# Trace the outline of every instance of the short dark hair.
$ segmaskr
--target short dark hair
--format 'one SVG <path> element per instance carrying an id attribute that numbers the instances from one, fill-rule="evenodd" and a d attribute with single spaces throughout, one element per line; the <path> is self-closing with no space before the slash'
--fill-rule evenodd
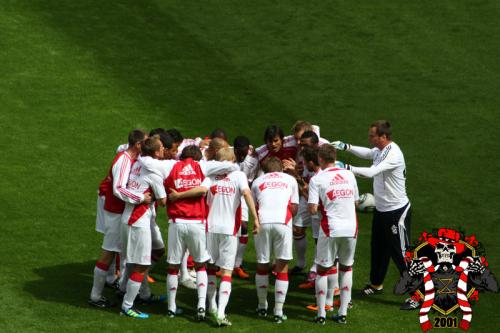
<path id="1" fill-rule="evenodd" d="M 265 130 L 264 137 L 264 142 L 266 143 L 273 140 L 276 136 L 279 136 L 283 141 L 284 135 L 283 129 L 276 125 L 270 125 L 272 126 L 268 126 Z"/>
<path id="2" fill-rule="evenodd" d="M 128 141 L 129 147 L 131 147 L 140 142 L 144 140 L 146 136 L 145 132 L 144 132 L 141 130 L 135 129 L 130 132 L 128 136 Z"/>
<path id="3" fill-rule="evenodd" d="M 281 160 L 276 157 L 273 156 L 265 159 L 262 164 L 262 168 L 264 172 L 264 173 L 277 172 L 282 172 L 283 168 Z"/>
<path id="4" fill-rule="evenodd" d="M 249 147 L 250 145 L 250 140 L 245 136 L 237 136 L 234 140 L 233 147 L 236 149 Z"/>
<path id="5" fill-rule="evenodd" d="M 320 147 L 319 146 L 318 155 L 318 161 L 320 157 L 325 163 L 334 163 L 336 160 L 336 150 L 333 146 L 328 144 L 325 144 Z"/>
<path id="6" fill-rule="evenodd" d="M 141 151 L 142 155 L 147 156 L 153 157 L 156 151 L 157 152 L 161 147 L 161 141 L 158 135 L 154 135 L 146 139 L 142 144 Z"/>
<path id="7" fill-rule="evenodd" d="M 318 135 L 314 132 L 310 130 L 307 130 L 302 134 L 301 139 L 306 139 L 310 138 L 313 145 L 318 145 L 319 143 L 319 139 Z"/>
<path id="8" fill-rule="evenodd" d="M 153 136 L 158 134 L 158 135 L 165 132 L 165 129 L 163 128 L 154 128 L 156 129 L 152 129 L 149 133 L 149 136 Z"/>
<path id="9" fill-rule="evenodd" d="M 181 143 L 184 139 L 180 132 L 176 129 L 174 128 L 172 128 L 165 131 L 173 138 L 173 139 L 175 143 Z"/>
<path id="10" fill-rule="evenodd" d="M 318 147 L 305 146 L 301 153 L 303 157 L 305 162 L 312 162 L 316 165 L 319 165 L 318 157 L 319 149 Z"/>
<path id="11" fill-rule="evenodd" d="M 227 141 L 227 136 L 225 131 L 221 128 L 216 128 L 211 132 L 210 137 L 211 139 L 218 138 L 222 139 L 226 141 Z"/>
<path id="12" fill-rule="evenodd" d="M 164 147 L 164 148 L 171 149 L 174 143 L 175 143 L 174 140 L 171 135 L 170 135 L 166 132 L 164 132 L 159 134 L 160 141 L 161 141 Z"/>
<path id="13" fill-rule="evenodd" d="M 192 159 L 197 161 L 201 160 L 202 156 L 202 155 L 201 151 L 199 147 L 195 145 L 190 145 L 188 146 L 187 146 L 183 149 L 179 159 L 182 160 L 189 158 L 193 158 Z"/>
<path id="14" fill-rule="evenodd" d="M 391 139 L 392 131 L 390 124 L 387 120 L 377 120 L 370 125 L 370 129 L 371 128 L 375 127 L 377 135 L 380 136 L 385 135 L 389 140 Z"/>

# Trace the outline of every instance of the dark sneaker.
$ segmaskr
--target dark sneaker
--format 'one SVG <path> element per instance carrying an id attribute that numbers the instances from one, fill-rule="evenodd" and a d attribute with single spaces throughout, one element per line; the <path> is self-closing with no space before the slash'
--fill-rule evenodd
<path id="1" fill-rule="evenodd" d="M 280 324 L 287 320 L 287 316 L 283 314 L 284 315 L 280 316 L 275 315 L 274 317 L 274 321 L 276 324 Z"/>
<path id="2" fill-rule="evenodd" d="M 259 317 L 267 317 L 267 309 L 262 308 L 258 309 L 260 308 L 256 309 L 256 312 Z"/>
<path id="3" fill-rule="evenodd" d="M 316 317 L 315 319 L 315 323 L 322 325 L 325 325 L 326 321 L 326 318 L 324 317 Z"/>
<path id="4" fill-rule="evenodd" d="M 205 309 L 200 307 L 199 309 L 198 307 L 197 313 L 195 317 L 196 320 L 200 322 L 205 320 L 206 316 Z"/>
<path id="5" fill-rule="evenodd" d="M 153 304 L 162 303 L 166 302 L 167 298 L 167 296 L 163 295 L 159 295 L 151 294 L 149 298 L 145 299 L 138 297 L 138 302 L 141 304 Z"/>
<path id="6" fill-rule="evenodd" d="M 103 296 L 101 296 L 101 298 L 99 300 L 95 301 L 91 299 L 88 300 L 88 304 L 95 307 L 102 308 L 110 308 L 115 306 L 116 304 Z"/>
<path id="7" fill-rule="evenodd" d="M 122 309 L 120 313 L 121 315 L 136 319 L 148 319 L 150 316 L 148 314 L 140 312 L 140 311 L 133 308 L 128 308 L 130 309 L 124 310 Z"/>
<path id="8" fill-rule="evenodd" d="M 414 297 L 410 297 L 409 299 L 408 297 L 400 308 L 402 310 L 409 310 L 409 311 L 418 309 L 421 305 L 422 304 L 420 300 L 418 300 Z"/>
<path id="9" fill-rule="evenodd" d="M 118 280 L 120 279 L 116 279 L 113 283 L 109 283 L 107 282 L 105 283 L 105 287 L 111 289 L 115 290 L 119 290 L 120 289 L 119 285 L 119 281 Z"/>
<path id="10" fill-rule="evenodd" d="M 383 293 L 383 288 L 377 289 L 376 289 L 372 286 L 368 284 L 362 289 L 361 294 L 363 296 L 367 296 L 381 294 Z"/>
<path id="11" fill-rule="evenodd" d="M 290 270 L 290 275 L 298 275 L 302 273 L 304 269 L 305 268 L 301 267 L 296 266 L 294 267 Z"/>
<path id="12" fill-rule="evenodd" d="M 183 313 L 183 310 L 179 308 L 177 308 L 175 312 L 174 312 L 170 310 L 168 310 L 166 315 L 168 316 L 166 317 L 173 318 L 177 315 L 179 315 Z"/>
<path id="13" fill-rule="evenodd" d="M 332 318 L 333 321 L 338 323 L 341 324 L 345 324 L 347 323 L 346 316 L 338 315 L 333 315 Z"/>

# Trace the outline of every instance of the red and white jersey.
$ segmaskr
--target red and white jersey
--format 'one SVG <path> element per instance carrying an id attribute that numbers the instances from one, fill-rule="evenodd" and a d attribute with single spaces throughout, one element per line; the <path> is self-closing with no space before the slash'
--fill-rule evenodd
<path id="1" fill-rule="evenodd" d="M 165 189 L 163 185 L 163 179 L 158 175 L 147 170 L 139 160 L 133 165 L 127 185 L 127 189 L 132 192 L 141 194 L 153 192 L 156 199 L 161 199 L 166 197 Z M 122 218 L 122 223 L 126 223 L 138 227 L 150 227 L 151 219 L 156 215 L 155 204 L 137 204 L 137 205 L 126 203 Z"/>
<path id="2" fill-rule="evenodd" d="M 289 175 L 281 172 L 274 172 L 264 174 L 255 180 L 252 185 L 252 194 L 256 204 L 260 223 L 281 223 L 288 224 L 292 219 L 291 204 L 298 204 L 299 200 L 298 185 L 296 179 Z"/>
<path id="3" fill-rule="evenodd" d="M 293 135 L 283 137 L 282 144 L 282 148 L 277 152 L 270 151 L 265 144 L 255 149 L 259 162 L 261 162 L 266 158 L 275 156 L 281 160 L 290 158 L 295 159 L 297 152 L 297 143 Z"/>
<path id="4" fill-rule="evenodd" d="M 235 171 L 229 174 L 217 176 L 206 177 L 201 186 L 208 188 L 207 201 L 209 207 L 208 222 L 208 231 L 212 233 L 217 233 L 229 235 L 237 235 L 241 226 L 241 197 L 244 190 L 249 189 L 247 176 L 240 171 Z"/>
<path id="5" fill-rule="evenodd" d="M 325 234 L 330 237 L 357 237 L 357 218 L 355 208 L 355 203 L 359 198 L 359 194 L 356 180 L 354 174 L 349 170 L 332 167 L 324 170 L 311 178 L 309 185 L 309 196 L 308 203 L 319 205 L 319 210 L 322 216 L 321 221 L 321 227 Z"/>
<path id="6" fill-rule="evenodd" d="M 117 154 L 114 159 L 108 174 L 107 178 L 111 186 L 107 186 L 105 194 L 105 202 L 104 209 L 107 211 L 118 214 L 122 214 L 125 206 L 125 202 L 137 204 L 143 201 L 144 196 L 141 194 L 133 193 L 127 190 L 127 184 L 131 168 L 135 161 L 126 151 Z"/>
<path id="7" fill-rule="evenodd" d="M 252 182 L 257 176 L 259 169 L 259 162 L 258 158 L 249 152 L 249 153 L 241 163 L 238 163 L 239 166 L 241 171 L 245 174 L 249 182 Z"/>

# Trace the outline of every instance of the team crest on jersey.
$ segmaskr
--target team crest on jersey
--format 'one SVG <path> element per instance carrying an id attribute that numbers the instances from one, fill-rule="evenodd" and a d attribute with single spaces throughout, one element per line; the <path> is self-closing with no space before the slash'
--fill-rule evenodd
<path id="1" fill-rule="evenodd" d="M 192 175 L 196 175 L 196 173 L 190 164 L 187 164 L 179 173 L 179 175 L 186 176 Z"/>
<path id="2" fill-rule="evenodd" d="M 484 248 L 474 235 L 466 236 L 465 233 L 454 229 L 440 228 L 430 233 L 422 232 L 418 243 L 405 253 L 409 270 L 402 275 L 395 289 L 396 294 L 403 294 L 412 293 L 421 303 L 419 315 L 420 327 L 424 332 L 434 328 L 459 328 L 466 331 L 470 328 L 472 317 L 472 304 L 479 300 L 479 291 L 486 291 L 498 293 L 499 287 L 497 280 L 489 268 L 484 252 Z"/>

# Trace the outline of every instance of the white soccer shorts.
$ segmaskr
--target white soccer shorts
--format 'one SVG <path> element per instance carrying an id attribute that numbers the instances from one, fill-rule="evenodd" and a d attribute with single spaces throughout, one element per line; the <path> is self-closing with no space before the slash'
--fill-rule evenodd
<path id="1" fill-rule="evenodd" d="M 327 268 L 333 266 L 337 256 L 340 264 L 346 266 L 352 266 L 354 262 L 355 248 L 357 239 L 352 237 L 329 237 L 321 230 L 318 238 L 315 262 L 316 264 Z"/>
<path id="2" fill-rule="evenodd" d="M 299 204 L 297 213 L 293 219 L 293 226 L 300 227 L 308 227 L 310 226 L 312 222 L 311 215 L 308 210 L 308 206 L 307 201 L 301 198 Z"/>
<path id="3" fill-rule="evenodd" d="M 151 265 L 152 238 L 151 237 L 151 228 L 147 227 L 141 227 L 129 226 L 128 224 L 122 223 L 123 251 L 124 252 L 127 264 Z"/>
<path id="4" fill-rule="evenodd" d="M 150 227 L 151 225 L 151 230 L 152 248 L 153 250 L 164 249 L 165 247 L 162 235 L 159 227 L 154 219 L 151 222 Z"/>
<path id="5" fill-rule="evenodd" d="M 210 263 L 214 264 L 219 267 L 223 269 L 229 270 L 233 270 L 237 253 L 238 245 L 238 237 L 233 235 L 220 234 L 216 233 L 210 233 L 210 231 L 207 235 L 207 246 L 208 252 L 211 258 Z"/>
<path id="6" fill-rule="evenodd" d="M 105 196 L 99 196 L 98 194 L 97 201 L 96 222 L 96 226 L 95 230 L 100 233 L 104 234 L 105 233 L 104 214 L 104 210 Z"/>
<path id="7" fill-rule="evenodd" d="M 121 230 L 121 214 L 117 214 L 113 213 L 103 210 L 104 222 L 104 236 L 102 245 L 102 249 L 109 251 L 116 252 L 121 252 L 122 247 Z"/>
<path id="8" fill-rule="evenodd" d="M 272 250 L 276 259 L 287 260 L 292 260 L 293 258 L 292 252 L 293 236 L 292 226 L 281 223 L 265 223 L 261 225 L 260 232 L 254 236 L 254 243 L 256 251 L 256 259 L 258 264 L 265 264 L 270 262 L 271 254 L 271 250 Z"/>
<path id="9" fill-rule="evenodd" d="M 206 236 L 205 225 L 201 223 L 169 223 L 168 240 L 167 248 L 168 246 L 167 263 L 175 265 L 179 265 L 187 248 L 191 256 L 192 256 L 195 263 L 204 263 L 210 259 L 206 247 Z"/>

